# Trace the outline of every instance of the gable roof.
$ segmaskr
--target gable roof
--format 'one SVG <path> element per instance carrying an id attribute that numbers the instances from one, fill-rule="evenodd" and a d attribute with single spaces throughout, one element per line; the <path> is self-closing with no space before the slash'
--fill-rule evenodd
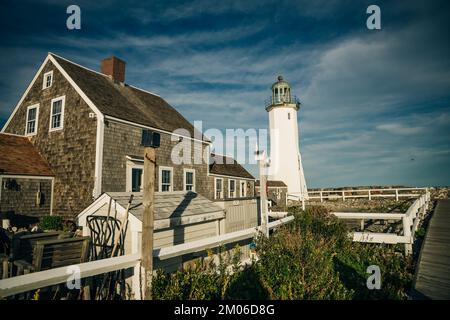
<path id="1" fill-rule="evenodd" d="M 270 187 L 276 187 L 287 188 L 287 186 L 283 181 L 277 180 L 268 180 L 267 182 L 267 186 Z M 256 180 L 255 185 L 255 187 L 259 187 L 260 185 L 260 180 Z"/>
<path id="2" fill-rule="evenodd" d="M 209 170 L 210 174 L 224 175 L 225 176 L 240 177 L 250 179 L 255 179 L 247 170 L 234 159 L 232 157 L 226 156 L 221 155 L 211 154 L 211 162 L 209 166 Z"/>
<path id="3" fill-rule="evenodd" d="M 47 176 L 55 176 L 48 164 L 29 140 L 25 137 L 15 135 L 0 133 L 0 174 L 13 175 Z"/>
<path id="4" fill-rule="evenodd" d="M 159 96 L 137 88 L 124 83 L 115 82 L 108 76 L 88 69 L 59 56 L 50 54 L 77 85 L 80 89 L 104 115 L 142 125 L 170 132 L 180 128 L 188 130 L 192 138 L 194 137 L 194 126 L 187 120 L 174 108 Z M 197 133 L 198 138 L 203 135 Z"/>

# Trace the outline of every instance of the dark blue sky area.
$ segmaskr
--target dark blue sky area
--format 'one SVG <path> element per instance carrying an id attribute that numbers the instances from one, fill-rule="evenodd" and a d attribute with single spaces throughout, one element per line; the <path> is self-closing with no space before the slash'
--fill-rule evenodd
<path id="1" fill-rule="evenodd" d="M 161 95 L 191 121 L 203 120 L 205 128 L 267 128 L 268 122 L 264 102 L 277 75 L 282 73 L 304 105 L 299 114 L 301 149 L 307 183 L 312 187 L 402 184 L 414 186 L 450 185 L 450 1 L 340 1 L 336 0 L 296 1 L 103 1 L 0 1 L 0 71 L 0 126 L 4 123 L 48 52 L 53 52 L 97 71 L 100 60 L 113 54 L 127 61 L 126 82 Z M 371 3 L 381 7 L 382 31 L 371 31 L 366 28 L 366 9 Z M 69 31 L 66 27 L 66 9 L 72 3 L 81 7 L 82 30 Z M 247 166 L 253 174 L 257 168 Z"/>

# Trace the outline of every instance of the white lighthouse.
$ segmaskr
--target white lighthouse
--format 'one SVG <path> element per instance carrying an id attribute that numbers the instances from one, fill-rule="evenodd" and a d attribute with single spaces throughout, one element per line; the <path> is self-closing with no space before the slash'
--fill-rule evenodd
<path id="1" fill-rule="evenodd" d="M 300 106 L 300 102 L 292 93 L 288 82 L 285 81 L 282 76 L 278 76 L 278 81 L 272 85 L 272 96 L 266 103 L 266 110 L 269 114 L 270 142 L 270 159 L 269 180 L 277 180 L 282 181 L 287 185 L 289 194 L 300 200 L 306 200 L 308 196 L 305 178 L 300 154 L 297 115 Z"/>

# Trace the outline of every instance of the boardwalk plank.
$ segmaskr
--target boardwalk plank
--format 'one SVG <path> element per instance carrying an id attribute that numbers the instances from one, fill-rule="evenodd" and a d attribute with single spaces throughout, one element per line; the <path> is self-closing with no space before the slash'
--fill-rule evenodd
<path id="1" fill-rule="evenodd" d="M 434 299 L 450 299 L 450 207 L 450 198 L 443 200 L 439 200 L 432 217 L 427 231 L 418 264 L 416 278 L 414 285 L 414 289 L 417 294 L 413 296 L 417 298 Z"/>

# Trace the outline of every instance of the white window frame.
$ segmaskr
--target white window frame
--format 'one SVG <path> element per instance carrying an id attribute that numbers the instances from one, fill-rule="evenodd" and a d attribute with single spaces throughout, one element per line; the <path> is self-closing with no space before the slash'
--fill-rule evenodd
<path id="1" fill-rule="evenodd" d="M 232 198 L 237 198 L 236 191 L 236 179 L 228 179 L 228 198 Z M 230 185 L 231 187 L 231 181 L 234 181 L 234 193 L 233 197 L 231 195 L 231 190 Z"/>
<path id="2" fill-rule="evenodd" d="M 26 117 L 25 132 L 25 136 L 33 136 L 37 134 L 38 127 L 39 111 L 39 104 L 35 104 L 27 107 Z M 29 111 L 31 109 L 33 109 L 36 108 L 36 114 L 35 123 L 34 132 L 28 133 L 28 125 L 29 119 L 28 121 Z"/>
<path id="3" fill-rule="evenodd" d="M 214 179 L 214 199 L 223 199 L 224 190 L 222 189 L 224 189 L 224 185 L 223 180 L 225 179 L 216 177 Z M 221 180 L 221 186 L 222 190 L 219 192 L 221 192 L 220 197 L 217 197 L 217 180 Z"/>
<path id="4" fill-rule="evenodd" d="M 245 180 L 240 180 L 239 182 L 239 186 L 240 196 L 242 197 L 246 197 L 247 193 L 247 181 Z M 241 189 L 242 185 L 243 182 L 244 184 L 244 188 L 243 190 Z"/>
<path id="5" fill-rule="evenodd" d="M 186 177 L 186 173 L 191 172 L 189 173 L 193 173 L 193 179 L 192 190 L 188 190 L 194 192 L 196 191 L 196 174 L 195 169 L 188 169 L 184 168 L 183 171 L 183 190 L 185 191 L 189 191 L 187 190 Z"/>
<path id="6" fill-rule="evenodd" d="M 49 132 L 55 131 L 63 129 L 64 125 L 64 120 L 65 100 L 65 96 L 61 96 L 51 100 L 50 109 L 50 115 Z M 54 102 L 59 101 L 61 100 L 62 102 L 61 109 L 61 113 L 60 126 L 58 127 L 52 128 L 53 107 Z"/>
<path id="7" fill-rule="evenodd" d="M 171 192 L 174 190 L 173 181 L 174 180 L 173 173 L 173 167 L 169 167 L 161 166 L 159 168 L 159 175 L 158 188 L 159 192 L 163 192 L 162 189 L 162 171 L 169 171 L 171 172 L 170 179 L 170 186 L 169 191 L 163 191 L 166 192 Z"/>
<path id="8" fill-rule="evenodd" d="M 144 168 L 143 164 L 139 164 L 129 161 L 127 161 L 126 168 L 126 192 L 132 192 L 132 169 L 141 169 L 142 171 L 142 176 L 141 180 L 142 182 L 141 189 L 142 192 L 143 188 L 143 168 Z"/>
<path id="9" fill-rule="evenodd" d="M 50 71 L 45 73 L 44 72 L 43 79 L 43 84 L 42 89 L 44 90 L 51 87 L 53 83 L 53 70 Z M 50 76 L 50 85 L 47 86 L 47 77 Z"/>

